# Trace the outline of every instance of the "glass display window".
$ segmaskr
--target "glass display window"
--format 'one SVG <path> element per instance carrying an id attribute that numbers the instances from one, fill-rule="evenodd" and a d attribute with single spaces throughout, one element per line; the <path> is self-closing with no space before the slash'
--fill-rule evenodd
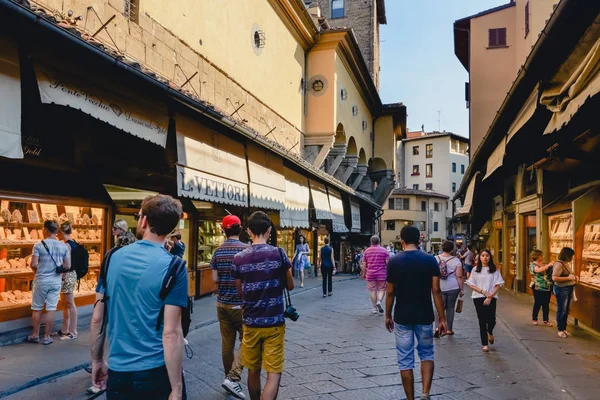
<path id="1" fill-rule="evenodd" d="M 600 289 L 600 220 L 597 220 L 585 225 L 584 232 L 584 238 L 582 254 L 582 261 L 580 273 L 580 281 Z"/>
<path id="2" fill-rule="evenodd" d="M 210 263 L 215 250 L 225 242 L 225 235 L 223 234 L 221 222 L 211 221 L 199 221 L 198 228 L 198 265 Z"/>
<path id="3" fill-rule="evenodd" d="M 553 215 L 548 217 L 549 222 L 550 246 L 551 260 L 556 260 L 561 249 L 565 247 L 573 248 L 573 222 L 572 213 L 568 212 L 568 213 Z"/>
<path id="4" fill-rule="evenodd" d="M 282 248 L 286 253 L 286 254 L 290 260 L 293 258 L 295 249 L 295 239 L 294 235 L 295 229 L 281 229 L 277 231 L 278 239 L 278 246 Z M 309 245 L 310 247 L 310 242 Z"/>

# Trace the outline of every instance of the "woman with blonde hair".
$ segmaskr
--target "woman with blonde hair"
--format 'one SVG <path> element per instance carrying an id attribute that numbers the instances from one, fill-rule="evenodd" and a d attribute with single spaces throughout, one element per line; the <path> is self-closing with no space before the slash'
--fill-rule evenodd
<path id="1" fill-rule="evenodd" d="M 551 297 L 552 283 L 552 264 L 543 265 L 543 252 L 539 250 L 533 250 L 530 254 L 530 263 L 529 268 L 531 275 L 531 282 L 530 286 L 533 291 L 534 297 L 534 302 L 532 316 L 533 325 L 538 325 L 538 316 L 541 307 L 542 310 L 544 326 L 552 327 L 553 326 L 549 321 L 549 305 Z"/>

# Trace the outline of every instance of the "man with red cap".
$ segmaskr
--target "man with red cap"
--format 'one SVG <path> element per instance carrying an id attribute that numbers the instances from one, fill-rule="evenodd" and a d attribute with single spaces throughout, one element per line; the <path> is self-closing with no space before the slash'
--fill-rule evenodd
<path id="1" fill-rule="evenodd" d="M 224 370 L 226 377 L 222 384 L 223 388 L 238 399 L 246 399 L 240 384 L 242 370 L 241 357 L 241 348 L 235 355 L 236 332 L 242 342 L 242 300 L 237 290 L 235 280 L 231 275 L 231 270 L 234 256 L 250 246 L 239 241 L 239 236 L 242 230 L 240 219 L 234 215 L 228 215 L 222 219 L 222 227 L 227 239 L 215 252 L 211 260 L 211 266 L 213 270 L 213 278 L 218 285 L 217 312 L 222 339 L 222 358 Z"/>

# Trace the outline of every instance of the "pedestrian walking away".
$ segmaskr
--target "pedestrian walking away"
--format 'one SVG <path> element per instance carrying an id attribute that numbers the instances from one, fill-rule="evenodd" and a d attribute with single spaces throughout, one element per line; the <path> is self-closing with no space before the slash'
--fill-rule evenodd
<path id="1" fill-rule="evenodd" d="M 538 250 L 533 250 L 530 254 L 530 263 L 529 267 L 531 275 L 531 281 L 530 286 L 533 291 L 534 297 L 534 303 L 532 313 L 532 320 L 534 325 L 538 325 L 538 316 L 541 307 L 542 310 L 544 326 L 552 327 L 553 326 L 549 321 L 549 307 L 552 291 L 552 264 L 544 264 L 542 251 Z"/>
<path id="2" fill-rule="evenodd" d="M 561 249 L 558 259 L 553 265 L 552 274 L 552 279 L 554 283 L 554 293 L 556 297 L 557 305 L 556 317 L 557 321 L 558 336 L 562 338 L 567 338 L 569 334 L 567 330 L 567 321 L 571 303 L 574 299 L 575 291 L 575 286 L 579 278 L 572 273 L 573 269 L 571 265 L 574 255 L 574 250 L 570 248 L 566 247 Z"/>
<path id="3" fill-rule="evenodd" d="M 446 317 L 447 321 L 448 335 L 454 335 L 453 326 L 456 302 L 458 298 L 464 296 L 463 287 L 463 275 L 462 264 L 458 258 L 452 255 L 454 248 L 454 243 L 451 241 L 444 241 L 442 244 L 442 253 L 435 257 L 440 270 L 440 284 Z M 435 318 L 435 330 L 434 337 L 439 338 L 440 333 L 438 327 L 439 319 L 439 315 L 436 311 Z"/>
<path id="4" fill-rule="evenodd" d="M 46 346 L 54 342 L 51 336 L 54 320 L 54 315 L 58 304 L 62 283 L 62 272 L 68 272 L 71 266 L 70 252 L 67 245 L 57 239 L 58 225 L 55 221 L 49 220 L 44 223 L 43 235 L 44 239 L 37 243 L 33 247 L 31 262 L 31 267 L 35 274 L 33 282 L 33 290 L 31 307 L 32 313 L 32 334 L 28 336 L 26 340 L 31 343 L 40 343 L 39 336 L 43 309 L 46 308 L 44 337 L 40 342 Z"/>
<path id="5" fill-rule="evenodd" d="M 320 265 L 322 277 L 322 281 L 323 297 L 332 296 L 332 279 L 333 271 L 335 264 L 333 249 L 330 245 L 330 240 L 327 236 L 324 240 L 324 245 L 320 251 L 320 259 L 321 265 Z"/>
<path id="6" fill-rule="evenodd" d="M 493 260 L 492 253 L 486 249 L 480 252 L 480 264 L 472 270 L 470 277 L 466 283 L 473 290 L 472 297 L 476 310 L 479 324 L 480 336 L 484 352 L 488 352 L 489 348 L 488 344 L 494 344 L 495 340 L 493 333 L 494 328 L 496 324 L 496 309 L 499 289 L 504 285 L 504 281 Z"/>
<path id="7" fill-rule="evenodd" d="M 447 329 L 446 319 L 440 284 L 440 269 L 434 257 L 419 250 L 420 231 L 413 226 L 406 226 L 401 230 L 400 237 L 404 251 L 389 260 L 387 279 L 386 319 L 385 324 L 388 331 L 395 333 L 397 355 L 403 387 L 408 400 L 414 400 L 414 395 L 415 337 L 417 351 L 421 362 L 422 394 L 421 399 L 429 399 L 434 371 L 434 352 L 433 329 L 434 315 L 431 298 L 432 294 L 438 315 L 438 330 L 441 336 L 445 336 Z"/>
<path id="8" fill-rule="evenodd" d="M 237 254 L 234 258 L 231 274 L 236 280 L 236 287 L 243 300 L 243 316 L 242 365 L 248 369 L 248 388 L 251 400 L 273 400 L 277 398 L 284 365 L 284 344 L 285 328 L 283 290 L 284 279 L 288 290 L 295 288 L 291 271 L 292 265 L 282 249 L 266 244 L 272 229 L 272 223 L 266 213 L 257 210 L 248 218 L 248 233 L 252 241 L 251 247 Z M 265 386 L 261 398 L 261 370 L 263 366 L 267 374 Z"/>
<path id="9" fill-rule="evenodd" d="M 239 399 L 245 399 L 246 397 L 240 384 L 242 371 L 241 356 L 241 348 L 235 353 L 236 336 L 241 342 L 243 337 L 242 299 L 236 288 L 235 280 L 231 274 L 234 256 L 250 246 L 238 240 L 242 229 L 241 219 L 234 215 L 229 215 L 222 219 L 222 228 L 226 237 L 225 241 L 214 253 L 210 263 L 214 280 L 217 285 L 217 316 L 220 328 L 222 345 L 222 359 L 225 376 L 222 387 L 235 397 Z"/>
<path id="10" fill-rule="evenodd" d="M 367 287 L 369 291 L 372 304 L 372 312 L 375 314 L 379 313 L 383 314 L 384 311 L 381 304 L 386 292 L 386 270 L 388 261 L 390 257 L 388 251 L 380 245 L 380 240 L 379 236 L 375 235 L 370 238 L 371 246 L 364 251 L 362 263 L 362 271 L 361 275 L 367 282 Z"/>
<path id="11" fill-rule="evenodd" d="M 107 400 L 162 399 L 186 399 L 186 393 L 182 367 L 184 344 L 182 321 L 182 309 L 188 306 L 188 276 L 184 261 L 170 254 L 165 247 L 167 236 L 175 228 L 182 216 L 182 207 L 179 201 L 165 195 L 154 195 L 146 198 L 142 203 L 140 211 L 134 216 L 137 222 L 136 235 L 141 240 L 113 251 L 104 266 L 102 275 L 103 307 L 94 307 L 90 331 L 93 383 L 102 389 L 106 388 Z M 108 353 L 110 368 L 104 358 L 104 348 L 105 338 L 108 343 Z M 161 294 L 167 287 L 171 288 L 163 301 Z"/>
<path id="12" fill-rule="evenodd" d="M 304 287 L 304 270 L 310 268 L 310 264 L 308 258 L 310 251 L 309 247 L 304 236 L 300 235 L 298 239 L 299 243 L 296 245 L 295 252 L 293 259 L 293 263 L 294 269 L 300 278 L 300 288 Z"/>
<path id="13" fill-rule="evenodd" d="M 60 225 L 58 234 L 58 238 L 64 241 L 67 246 L 72 263 L 72 267 L 69 271 L 62 274 L 62 280 L 61 293 L 65 306 L 63 309 L 63 319 L 61 328 L 57 333 L 61 341 L 77 339 L 78 335 L 77 325 L 78 321 L 78 312 L 74 297 L 75 284 L 77 283 L 77 274 L 74 268 L 74 262 L 81 262 L 81 260 L 74 261 L 73 255 L 73 251 L 78 251 L 80 245 L 71 239 L 72 229 L 71 222 L 65 222 Z M 87 251 L 85 255 L 87 257 Z"/>

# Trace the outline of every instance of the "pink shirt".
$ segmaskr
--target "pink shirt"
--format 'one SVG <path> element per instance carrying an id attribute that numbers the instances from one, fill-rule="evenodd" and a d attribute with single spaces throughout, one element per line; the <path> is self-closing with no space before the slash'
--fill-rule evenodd
<path id="1" fill-rule="evenodd" d="M 369 281 L 381 280 L 385 281 L 387 276 L 387 262 L 390 256 L 387 250 L 383 247 L 379 245 L 373 245 L 364 251 L 364 261 L 366 265 L 366 280 Z"/>

